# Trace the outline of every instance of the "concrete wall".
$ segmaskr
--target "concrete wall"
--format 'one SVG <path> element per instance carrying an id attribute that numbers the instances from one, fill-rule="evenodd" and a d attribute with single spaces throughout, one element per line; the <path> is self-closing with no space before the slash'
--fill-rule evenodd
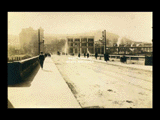
<path id="1" fill-rule="evenodd" d="M 13 84 L 19 83 L 19 82 L 23 81 L 25 77 L 29 75 L 36 67 L 38 64 L 39 66 L 38 56 L 37 56 L 30 58 L 19 61 L 12 62 L 8 62 L 8 85 Z"/>

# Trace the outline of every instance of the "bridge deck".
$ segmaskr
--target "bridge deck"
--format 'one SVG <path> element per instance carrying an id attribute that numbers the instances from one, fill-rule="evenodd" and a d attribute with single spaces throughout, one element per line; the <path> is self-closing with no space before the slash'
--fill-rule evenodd
<path id="1" fill-rule="evenodd" d="M 44 62 L 44 68 L 42 71 L 41 67 L 38 72 L 34 78 L 32 82 L 30 87 L 8 87 L 8 98 L 11 103 L 14 107 L 15 108 L 80 108 L 80 106 L 76 100 L 74 96 L 59 72 L 57 68 L 51 59 L 52 58 L 47 57 Z"/>

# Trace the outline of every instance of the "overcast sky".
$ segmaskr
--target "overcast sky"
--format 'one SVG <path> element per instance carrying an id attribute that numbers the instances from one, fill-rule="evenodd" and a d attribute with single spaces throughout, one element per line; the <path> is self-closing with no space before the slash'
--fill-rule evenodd
<path id="1" fill-rule="evenodd" d="M 147 42 L 151 42 L 152 38 L 152 12 L 8 12 L 8 34 L 17 35 L 20 33 L 22 28 L 27 28 L 31 26 L 32 28 L 36 30 L 37 29 L 41 26 L 44 30 L 44 34 L 48 33 L 49 34 L 67 34 L 82 33 L 91 31 L 96 30 L 106 30 L 107 32 L 111 32 L 117 34 L 121 36 L 125 36 L 133 40 L 138 41 Z"/>

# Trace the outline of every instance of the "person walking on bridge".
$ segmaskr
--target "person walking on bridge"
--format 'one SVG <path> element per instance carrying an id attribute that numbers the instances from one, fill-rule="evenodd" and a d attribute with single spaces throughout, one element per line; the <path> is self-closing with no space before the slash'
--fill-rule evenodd
<path id="1" fill-rule="evenodd" d="M 84 57 L 86 57 L 86 53 L 84 51 Z"/>
<path id="2" fill-rule="evenodd" d="M 97 51 L 95 54 L 95 58 L 97 59 L 98 55 Z"/>
<path id="3" fill-rule="evenodd" d="M 87 52 L 87 58 L 89 58 L 89 52 Z"/>
<path id="4" fill-rule="evenodd" d="M 45 57 L 43 54 L 43 52 L 40 52 L 39 59 L 40 64 L 42 69 L 43 69 L 43 65 Z"/>

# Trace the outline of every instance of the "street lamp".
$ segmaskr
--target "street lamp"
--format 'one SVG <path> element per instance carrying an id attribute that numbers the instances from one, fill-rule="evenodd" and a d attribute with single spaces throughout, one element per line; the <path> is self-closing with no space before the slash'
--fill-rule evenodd
<path id="1" fill-rule="evenodd" d="M 43 50 L 44 52 L 44 38 L 42 38 L 43 41 L 41 43 L 40 40 L 40 29 L 38 29 L 38 51 L 40 55 L 40 44 L 43 43 Z"/>
<path id="2" fill-rule="evenodd" d="M 42 38 L 43 40 L 43 41 L 39 43 L 39 47 L 42 42 L 43 44 L 43 53 L 44 51 L 44 40 L 46 39 Z"/>

